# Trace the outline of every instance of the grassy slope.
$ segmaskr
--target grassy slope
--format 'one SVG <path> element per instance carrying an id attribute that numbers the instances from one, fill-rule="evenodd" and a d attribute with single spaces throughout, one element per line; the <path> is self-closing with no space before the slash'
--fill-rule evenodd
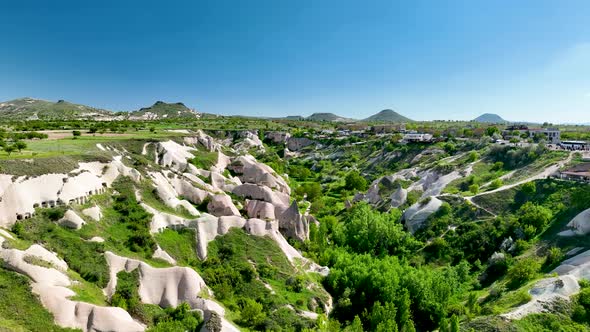
<path id="1" fill-rule="evenodd" d="M 75 329 L 60 328 L 54 324 L 52 315 L 44 309 L 39 300 L 31 291 L 28 279 L 16 273 L 0 267 L 0 331 L 29 331 L 33 332 L 44 331 L 50 332 L 69 331 L 80 331 Z"/>

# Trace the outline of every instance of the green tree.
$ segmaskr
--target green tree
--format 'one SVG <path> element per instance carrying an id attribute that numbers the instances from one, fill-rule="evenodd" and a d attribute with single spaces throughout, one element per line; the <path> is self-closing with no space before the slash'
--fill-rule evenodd
<path id="1" fill-rule="evenodd" d="M 510 281 L 509 283 L 510 287 L 514 288 L 518 287 L 522 285 L 528 281 L 534 278 L 538 271 L 539 271 L 540 265 L 537 261 L 532 258 L 526 258 L 517 262 L 511 267 L 509 269 L 507 273 L 507 277 Z"/>
<path id="2" fill-rule="evenodd" d="M 16 151 L 16 147 L 13 145 L 6 145 L 3 149 L 8 155 L 9 156 L 10 156 L 12 152 Z"/>
<path id="3" fill-rule="evenodd" d="M 262 304 L 259 303 L 254 300 L 249 298 L 244 298 L 241 306 L 240 321 L 245 325 L 249 327 L 256 327 L 260 325 L 264 322 L 266 318 L 266 314 L 264 313 Z"/>
<path id="4" fill-rule="evenodd" d="M 81 136 L 81 132 L 79 130 L 75 130 L 73 131 L 72 132 L 73 138 L 75 139 Z"/>
<path id="5" fill-rule="evenodd" d="M 535 235 L 541 232 L 551 219 L 553 216 L 552 212 L 547 208 L 543 206 L 537 205 L 531 202 L 527 202 L 518 209 L 517 214 L 519 217 L 519 221 L 524 227 L 529 226 L 533 227 L 535 231 Z"/>
<path id="6" fill-rule="evenodd" d="M 367 186 L 367 182 L 365 178 L 361 176 L 359 172 L 355 170 L 348 173 L 345 178 L 345 188 L 349 190 L 355 190 L 362 191 L 366 190 Z"/>
<path id="7" fill-rule="evenodd" d="M 27 148 L 27 144 L 24 142 L 20 141 L 16 141 L 15 143 L 14 141 L 14 146 L 17 150 L 18 148 L 19 153 L 23 151 L 22 150 Z"/>
<path id="8" fill-rule="evenodd" d="M 469 190 L 472 194 L 476 195 L 479 191 L 479 189 L 480 189 L 478 184 L 473 184 L 469 186 Z"/>
<path id="9" fill-rule="evenodd" d="M 410 253 L 419 246 L 419 242 L 412 237 L 409 233 L 403 230 L 403 226 L 399 221 L 401 217 L 401 211 L 394 209 L 387 213 L 382 213 L 372 209 L 367 203 L 363 202 L 354 206 L 345 216 L 344 221 L 345 244 L 357 252 L 362 253 L 370 253 L 376 255 L 406 255 Z"/>
<path id="10" fill-rule="evenodd" d="M 491 137 L 495 135 L 500 133 L 500 131 L 496 126 L 493 126 L 486 128 L 486 135 Z"/>
<path id="11" fill-rule="evenodd" d="M 371 331 L 388 332 L 397 332 L 398 328 L 395 319 L 397 310 L 393 303 L 389 302 L 382 306 L 380 302 L 376 302 L 373 307 L 371 313 L 370 321 Z"/>

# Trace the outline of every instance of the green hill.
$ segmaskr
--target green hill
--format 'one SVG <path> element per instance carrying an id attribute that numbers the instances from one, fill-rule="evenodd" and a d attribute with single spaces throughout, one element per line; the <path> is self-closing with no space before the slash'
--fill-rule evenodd
<path id="1" fill-rule="evenodd" d="M 134 111 L 129 114 L 129 119 L 152 119 L 175 118 L 195 118 L 199 117 L 199 114 L 193 110 L 192 110 L 180 102 L 174 103 L 167 103 L 162 101 L 158 101 L 151 106 L 142 108 L 137 111 Z"/>
<path id="2" fill-rule="evenodd" d="M 0 118 L 12 120 L 33 120 L 78 119 L 105 117 L 112 116 L 113 112 L 88 106 L 76 104 L 61 100 L 54 102 L 26 97 L 5 102 L 0 103 Z"/>
<path id="3" fill-rule="evenodd" d="M 396 112 L 390 109 L 386 109 L 363 120 L 363 121 L 372 122 L 412 122 L 413 120 L 403 116 Z"/>
<path id="4" fill-rule="evenodd" d="M 497 114 L 485 113 L 474 119 L 473 121 L 483 123 L 506 123 L 509 122 L 498 115 Z"/>
<path id="5" fill-rule="evenodd" d="M 337 122 L 341 122 L 356 121 L 353 119 L 342 117 L 332 113 L 313 113 L 313 114 L 306 118 L 306 120 L 313 121 L 320 121 Z"/>

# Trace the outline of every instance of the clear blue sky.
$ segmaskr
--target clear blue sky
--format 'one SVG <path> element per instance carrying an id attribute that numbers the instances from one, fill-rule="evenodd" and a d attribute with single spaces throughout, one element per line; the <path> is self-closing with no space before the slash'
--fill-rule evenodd
<path id="1" fill-rule="evenodd" d="M 224 1 L 24 1 L 1 1 L 0 9 L 0 101 L 26 96 L 52 100 L 61 99 L 116 110 L 133 110 L 160 100 L 173 102 L 180 101 L 203 112 L 265 116 L 308 115 L 314 112 L 333 112 L 343 116 L 362 118 L 385 108 L 392 108 L 413 119 L 471 119 L 484 112 L 497 113 L 510 120 L 566 122 L 590 122 L 590 0 L 547 1 L 469 1 L 332 1 L 312 0 Z"/>

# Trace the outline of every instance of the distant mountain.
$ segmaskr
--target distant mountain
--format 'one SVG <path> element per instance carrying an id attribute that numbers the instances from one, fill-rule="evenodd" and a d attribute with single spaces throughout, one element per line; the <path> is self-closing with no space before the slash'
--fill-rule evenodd
<path id="1" fill-rule="evenodd" d="M 485 113 L 474 119 L 473 121 L 483 123 L 506 123 L 509 122 L 498 115 L 497 114 Z"/>
<path id="2" fill-rule="evenodd" d="M 295 115 L 291 116 L 287 116 L 283 118 L 286 120 L 294 120 L 297 121 L 306 119 L 302 116 L 298 115 Z"/>
<path id="3" fill-rule="evenodd" d="M 412 122 L 413 120 L 403 116 L 396 112 L 390 109 L 385 109 L 376 114 L 373 115 L 363 120 L 363 121 L 370 122 Z"/>
<path id="4" fill-rule="evenodd" d="M 158 101 L 151 106 L 143 108 L 129 113 L 129 119 L 134 120 L 148 120 L 178 118 L 196 118 L 200 117 L 200 114 L 184 105 L 183 103 L 167 103 L 162 101 Z"/>
<path id="5" fill-rule="evenodd" d="M 306 118 L 306 120 L 311 121 L 319 121 L 338 122 L 342 122 L 357 121 L 349 118 L 345 118 L 332 113 L 313 113 L 313 114 Z"/>
<path id="6" fill-rule="evenodd" d="M 114 116 L 112 112 L 105 110 L 83 105 L 75 104 L 62 100 L 55 102 L 24 97 L 26 98 L 22 98 L 0 103 L 0 117 L 4 120 L 62 120 L 83 119 L 106 118 Z"/>

